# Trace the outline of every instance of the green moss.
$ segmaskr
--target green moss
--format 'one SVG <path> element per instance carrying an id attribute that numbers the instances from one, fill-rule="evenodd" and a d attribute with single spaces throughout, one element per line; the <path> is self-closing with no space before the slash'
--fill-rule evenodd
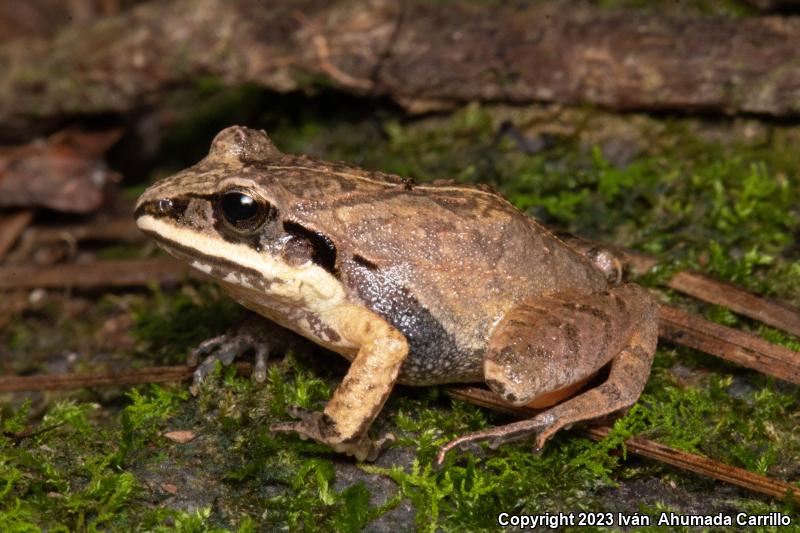
<path id="1" fill-rule="evenodd" d="M 262 528 L 288 527 L 300 531 L 361 531 L 366 524 L 383 514 L 398 503 L 397 497 L 377 506 L 370 502 L 370 493 L 363 483 L 356 483 L 338 490 L 333 487 L 335 476 L 334 463 L 329 459 L 335 455 L 328 447 L 300 440 L 294 435 L 270 435 L 262 429 L 275 422 L 286 420 L 286 405 L 299 405 L 316 409 L 331 395 L 328 383 L 308 368 L 314 362 L 296 358 L 289 354 L 278 365 L 270 368 L 267 386 L 255 387 L 249 379 L 238 377 L 229 369 L 206 381 L 201 388 L 199 405 L 207 424 L 218 431 L 217 439 L 224 444 L 225 453 L 207 458 L 213 463 L 205 467 L 220 472 L 224 480 L 243 495 L 239 505 L 244 509 L 252 505 L 264 509 L 259 521 Z M 270 487 L 271 496 L 265 498 L 261 496 L 264 484 Z"/>
<path id="2" fill-rule="evenodd" d="M 353 532 L 362 531 L 365 525 L 396 504 L 398 500 L 392 500 L 383 506 L 372 508 L 369 504 L 370 494 L 363 483 L 358 483 L 338 492 L 333 490 L 332 486 L 335 476 L 333 465 L 330 461 L 319 459 L 308 459 L 295 466 L 291 476 L 281 480 L 292 489 L 290 493 L 273 497 L 265 502 L 268 510 L 265 519 L 266 524 L 270 524 L 274 527 L 287 526 L 294 531 L 330 531 Z"/>
<path id="3" fill-rule="evenodd" d="M 3 531 L 90 531 L 116 529 L 149 515 L 139 499 L 142 489 L 131 472 L 124 471 L 128 452 L 138 449 L 156 435 L 156 430 L 178 402 L 186 397 L 184 392 L 172 393 L 154 386 L 150 395 L 143 395 L 134 390 L 130 395 L 134 402 L 123 411 L 122 429 L 103 429 L 90 420 L 90 412 L 99 408 L 98 404 L 64 402 L 53 405 L 41 420 L 24 432 L 19 431 L 23 420 L 28 418 L 28 407 L 23 407 L 3 421 L 4 432 L 0 439 L 0 521 Z M 162 513 L 161 520 L 172 519 L 172 513 Z"/>

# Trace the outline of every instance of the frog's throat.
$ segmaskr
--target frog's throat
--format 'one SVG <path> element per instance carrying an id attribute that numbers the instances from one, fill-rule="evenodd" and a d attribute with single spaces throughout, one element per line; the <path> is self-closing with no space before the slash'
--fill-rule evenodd
<path id="1" fill-rule="evenodd" d="M 323 268 L 310 262 L 300 266 L 292 266 L 265 252 L 259 252 L 244 244 L 230 242 L 191 230 L 166 220 L 143 214 L 135 220 L 139 228 L 154 239 L 172 255 L 187 262 L 194 268 L 225 282 L 263 293 L 279 300 L 292 303 L 319 315 L 345 303 L 346 295 L 341 282 Z"/>

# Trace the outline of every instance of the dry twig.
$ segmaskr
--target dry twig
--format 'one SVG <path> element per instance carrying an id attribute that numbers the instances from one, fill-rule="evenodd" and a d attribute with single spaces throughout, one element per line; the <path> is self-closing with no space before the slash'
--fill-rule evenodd
<path id="1" fill-rule="evenodd" d="M 196 367 L 182 366 L 171 366 L 149 367 L 100 372 L 67 373 L 62 374 L 0 377 L 0 393 L 31 391 L 44 391 L 69 390 L 81 388 L 125 386 L 152 383 L 180 382 L 190 378 Z M 252 370 L 252 364 L 237 361 L 234 365 L 240 374 L 249 374 Z"/>
<path id="2" fill-rule="evenodd" d="M 706 302 L 726 307 L 732 311 L 800 337 L 800 310 L 785 303 L 752 293 L 737 286 L 691 270 L 684 270 L 675 274 L 667 283 L 668 287 Z M 629 249 L 612 248 L 620 254 L 622 261 L 638 274 L 644 274 L 658 264 L 658 259 Z"/>
<path id="3" fill-rule="evenodd" d="M 13 266 L 0 267 L 0 290 L 69 287 L 83 289 L 93 289 L 105 287 L 142 286 L 152 283 L 176 283 L 190 275 L 202 277 L 199 272 L 193 271 L 186 265 L 174 259 L 151 259 L 110 261 L 101 261 L 84 264 L 67 264 L 49 267 Z"/>
<path id="4" fill-rule="evenodd" d="M 57 227 L 32 227 L 25 234 L 23 238 L 26 246 L 33 247 L 65 241 L 76 242 L 85 241 L 136 242 L 144 241 L 147 237 L 136 227 L 132 216 L 122 218 L 102 219 L 95 219 L 83 224 L 68 225 Z"/>
<path id="5" fill-rule="evenodd" d="M 711 322 L 703 318 L 666 305 L 659 305 L 659 336 L 674 343 L 681 344 L 761 372 L 800 385 L 800 353 L 776 344 L 771 343 L 753 335 Z"/>

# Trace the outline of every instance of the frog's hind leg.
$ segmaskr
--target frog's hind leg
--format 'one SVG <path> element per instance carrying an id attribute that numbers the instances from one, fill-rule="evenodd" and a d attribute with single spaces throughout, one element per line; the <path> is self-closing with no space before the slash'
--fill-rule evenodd
<path id="1" fill-rule="evenodd" d="M 465 435 L 447 444 L 440 449 L 437 461 L 441 463 L 449 450 L 466 443 L 489 440 L 493 447 L 536 434 L 535 448 L 540 449 L 554 433 L 577 422 L 603 416 L 630 407 L 638 398 L 647 380 L 657 340 L 657 309 L 654 301 L 641 287 L 625 285 L 609 291 L 566 301 L 560 297 L 545 298 L 517 307 L 501 322 L 491 340 L 484 367 L 487 384 L 506 401 L 515 405 L 526 405 L 549 393 L 574 392 L 571 388 L 590 377 L 610 359 L 610 372 L 605 382 L 542 412 L 530 419 Z"/>

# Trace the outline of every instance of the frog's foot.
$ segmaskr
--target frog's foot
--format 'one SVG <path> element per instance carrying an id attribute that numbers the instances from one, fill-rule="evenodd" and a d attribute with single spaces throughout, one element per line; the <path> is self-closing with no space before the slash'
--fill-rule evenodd
<path id="1" fill-rule="evenodd" d="M 313 411 L 294 406 L 286 408 L 289 415 L 300 420 L 293 422 L 278 423 L 270 426 L 270 433 L 291 432 L 296 433 L 304 440 L 310 438 L 318 442 L 331 446 L 335 451 L 353 456 L 359 461 L 374 461 L 383 449 L 395 441 L 395 435 L 388 433 L 376 441 L 371 440 L 365 433 L 352 439 L 344 440 L 340 437 L 333 419 L 323 412 Z"/>
<path id="2" fill-rule="evenodd" d="M 187 361 L 188 366 L 196 366 L 193 376 L 193 383 L 190 389 L 193 394 L 197 394 L 201 383 L 212 373 L 218 363 L 224 366 L 228 366 L 239 356 L 252 349 L 255 354 L 253 377 L 256 382 L 263 382 L 266 378 L 266 363 L 269 352 L 269 346 L 260 343 L 251 335 L 239 333 L 237 334 L 224 334 L 205 340 L 191 351 Z M 196 365 L 200 357 L 204 357 L 202 363 Z"/>
<path id="3" fill-rule="evenodd" d="M 470 444 L 488 441 L 490 449 L 495 449 L 504 444 L 524 439 L 532 434 L 539 433 L 536 440 L 535 449 L 539 452 L 543 447 L 545 442 L 556 430 L 549 431 L 545 428 L 553 425 L 552 417 L 546 412 L 533 418 L 519 422 L 466 434 L 451 441 L 440 447 L 435 463 L 437 467 L 443 464 L 446 456 L 452 449 L 463 447 Z"/>

